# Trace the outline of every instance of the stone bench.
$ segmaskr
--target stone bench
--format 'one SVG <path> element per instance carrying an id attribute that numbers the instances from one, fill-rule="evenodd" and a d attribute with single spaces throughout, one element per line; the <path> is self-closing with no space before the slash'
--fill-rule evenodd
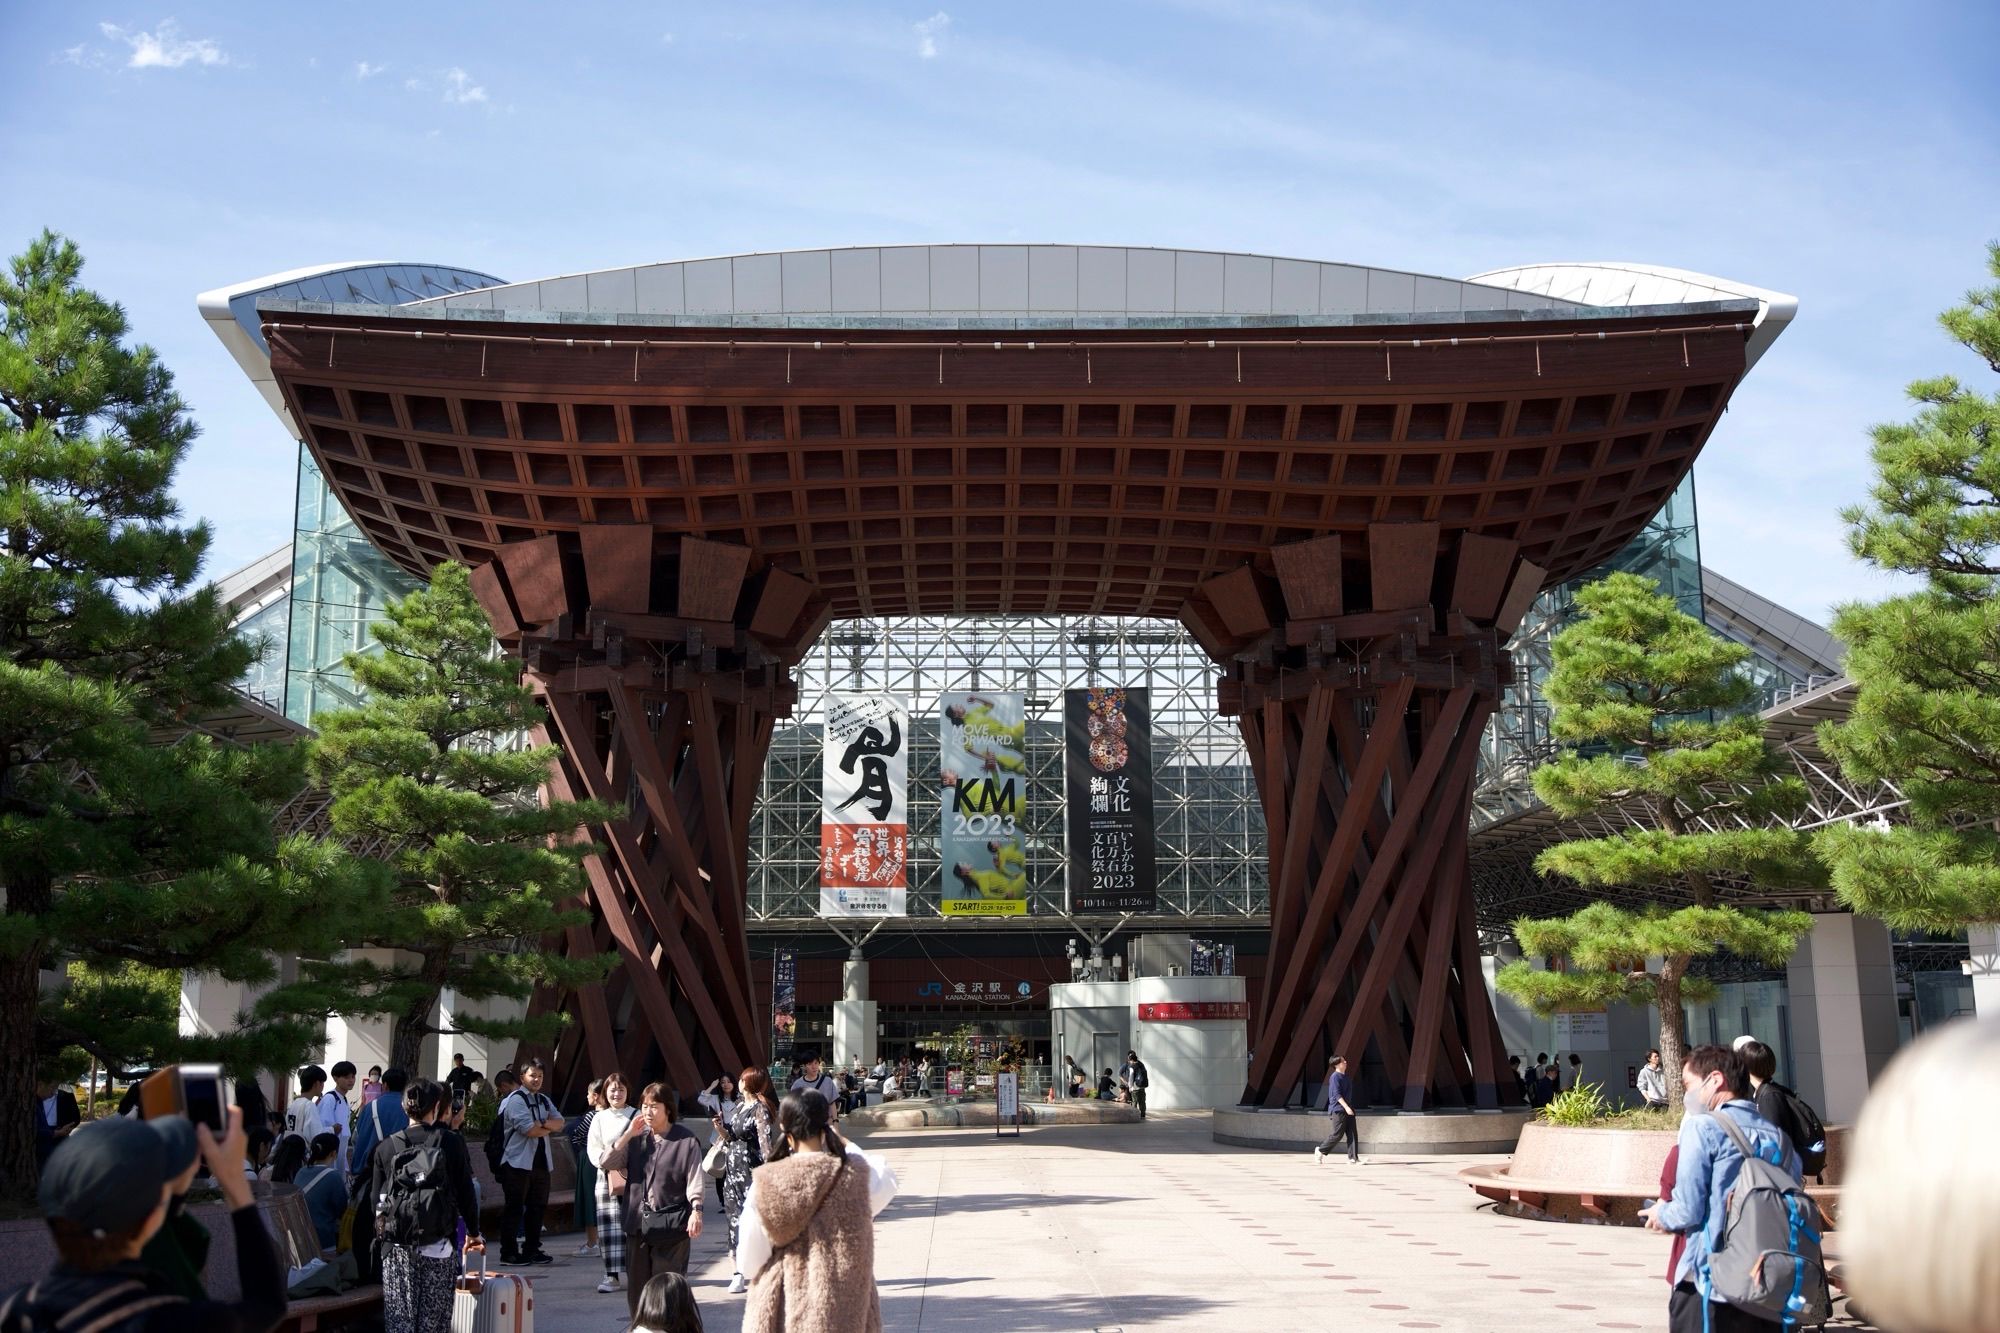
<path id="1" fill-rule="evenodd" d="M 1364 1108 L 1356 1118 L 1360 1152 L 1365 1155 L 1432 1155 L 1491 1154 L 1511 1152 L 1530 1113 L 1517 1107 L 1484 1112 L 1455 1110 L 1409 1113 Z M 1210 1131 L 1214 1142 L 1240 1147 L 1305 1152 L 1326 1138 L 1332 1124 L 1323 1111 L 1295 1108 L 1280 1109 L 1239 1106 L 1213 1108 Z"/>
<path id="2" fill-rule="evenodd" d="M 277 1327 L 285 1333 L 316 1333 L 324 1327 L 338 1327 L 349 1320 L 376 1319 L 381 1311 L 383 1296 L 380 1284 L 363 1284 L 340 1294 L 290 1301 L 284 1318 Z"/>

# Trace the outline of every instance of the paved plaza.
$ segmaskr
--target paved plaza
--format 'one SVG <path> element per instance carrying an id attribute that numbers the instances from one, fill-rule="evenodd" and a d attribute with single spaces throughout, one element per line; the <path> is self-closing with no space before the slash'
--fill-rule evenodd
<path id="1" fill-rule="evenodd" d="M 1526 1326 L 1537 1330 L 1664 1329 L 1666 1240 L 1639 1230 L 1535 1223 L 1496 1217 L 1454 1175 L 1472 1157 L 1365 1157 L 1362 1165 L 1213 1144 L 1206 1113 L 1160 1113 L 1145 1124 L 1034 1129 L 997 1141 L 990 1130 L 879 1131 L 860 1141 L 891 1157 L 902 1193 L 879 1219 L 877 1273 L 886 1330 L 1272 1330 L 1334 1324 L 1345 1330 L 1441 1329 L 1475 1333 Z M 536 1275 L 538 1333 L 605 1333 L 625 1327 L 623 1296 L 597 1296 L 597 1260 L 568 1259 Z M 708 1333 L 737 1333 L 743 1298 L 724 1291 L 730 1274 L 723 1227 L 712 1200 L 690 1270 Z M 567 1256 L 576 1240 L 555 1236 L 549 1250 Z"/>

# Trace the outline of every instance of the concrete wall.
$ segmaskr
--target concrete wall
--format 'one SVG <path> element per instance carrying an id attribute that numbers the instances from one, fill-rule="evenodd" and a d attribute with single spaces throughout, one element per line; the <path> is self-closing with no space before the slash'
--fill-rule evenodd
<path id="1" fill-rule="evenodd" d="M 1894 965 L 1888 931 L 1878 920 L 1839 913 L 1815 914 L 1813 931 L 1801 944 L 1787 970 L 1798 1093 L 1817 1108 L 1826 1123 L 1852 1124 L 1872 1081 L 1896 1050 L 1900 1039 Z"/>
<path id="2" fill-rule="evenodd" d="M 1056 1064 L 1068 1053 L 1095 1079 L 1107 1065 L 1116 1073 L 1127 1049 L 1136 1051 L 1149 1070 L 1149 1110 L 1235 1105 L 1247 1081 L 1248 1056 L 1247 1023 L 1244 1019 L 1141 1021 L 1138 1016 L 1140 1004 L 1172 1002 L 1246 1002 L 1246 980 L 1241 977 L 1146 976 L 1131 981 L 1063 984 L 1051 987 L 1051 1019 L 1056 1038 Z"/>

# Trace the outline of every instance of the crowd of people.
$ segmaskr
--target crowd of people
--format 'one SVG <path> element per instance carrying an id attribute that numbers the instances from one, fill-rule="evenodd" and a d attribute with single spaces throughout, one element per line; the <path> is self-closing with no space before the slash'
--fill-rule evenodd
<path id="1" fill-rule="evenodd" d="M 873 1289 L 873 1217 L 895 1196 L 896 1178 L 886 1162 L 847 1143 L 836 1126 L 859 1098 L 809 1055 L 781 1099 L 764 1069 L 721 1075 L 692 1101 L 709 1115 L 707 1143 L 688 1128 L 679 1091 L 655 1081 L 637 1092 L 617 1070 L 591 1082 L 583 1114 L 565 1117 L 544 1089 L 548 1071 L 534 1058 L 486 1079 L 459 1056 L 441 1082 L 376 1067 L 361 1081 L 352 1062 L 297 1070 L 297 1094 L 274 1116 L 251 1081 L 241 1082 L 225 1136 L 181 1118 L 139 1120 L 134 1113 L 83 1125 L 52 1088 L 41 1200 L 60 1258 L 53 1274 L 0 1303 L 0 1331 L 41 1330 L 85 1302 L 98 1312 L 92 1330 L 269 1330 L 285 1315 L 287 1274 L 251 1192 L 256 1181 L 295 1186 L 327 1260 L 349 1256 L 355 1280 L 379 1282 L 388 1333 L 448 1333 L 461 1273 L 475 1255 L 483 1271 L 490 1238 L 481 1227 L 483 1189 L 465 1127 L 466 1110 L 483 1085 L 496 1095 L 492 1126 L 479 1148 L 501 1193 L 498 1268 L 536 1268 L 556 1262 L 541 1241 L 558 1154 L 575 1158 L 579 1255 L 602 1260 L 601 1294 L 623 1293 L 631 1329 L 675 1333 L 701 1329 L 699 1306 L 686 1279 L 692 1243 L 703 1235 L 706 1181 L 713 1176 L 733 1262 L 729 1294 L 746 1296 L 745 1329 L 802 1328 L 783 1312 L 826 1308 L 813 1327 L 861 1333 L 881 1327 Z M 185 1211 L 186 1196 L 203 1169 L 230 1208 L 242 1295 L 234 1303 L 209 1301 L 203 1280 L 209 1233 Z"/>

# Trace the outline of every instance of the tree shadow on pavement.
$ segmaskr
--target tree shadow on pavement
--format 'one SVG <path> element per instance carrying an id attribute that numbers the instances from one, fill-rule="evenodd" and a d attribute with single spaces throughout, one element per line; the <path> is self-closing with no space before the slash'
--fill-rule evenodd
<path id="1" fill-rule="evenodd" d="M 921 1294 L 884 1294 L 880 1301 L 884 1333 L 931 1333 L 935 1330 L 1005 1331 L 1012 1333 L 1058 1333 L 1105 1328 L 1139 1329 L 1220 1309 L 1219 1303 L 1188 1296 L 1127 1295 L 1114 1298 L 1081 1295 L 1038 1298 L 979 1296 L 959 1301 L 931 1298 Z"/>

